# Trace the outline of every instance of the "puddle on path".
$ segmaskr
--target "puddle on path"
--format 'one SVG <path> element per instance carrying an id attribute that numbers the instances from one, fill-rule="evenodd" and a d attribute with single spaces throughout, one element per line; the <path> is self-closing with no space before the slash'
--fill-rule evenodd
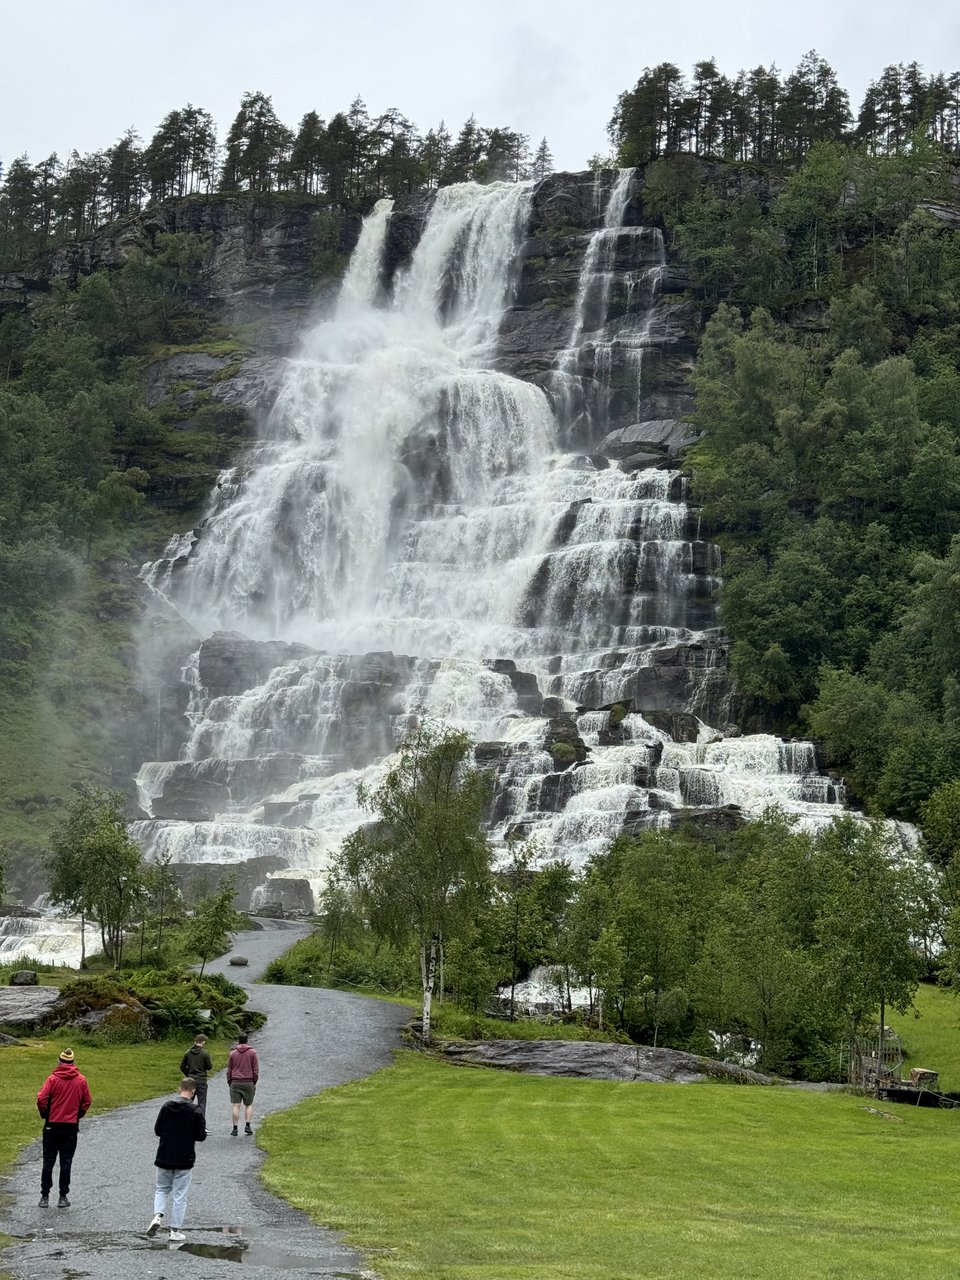
<path id="1" fill-rule="evenodd" d="M 198 1242 L 188 1242 L 179 1246 L 177 1251 L 211 1259 L 219 1259 L 278 1269 L 289 1269 L 311 1271 L 324 1276 L 335 1277 L 339 1280 L 362 1280 L 356 1273 L 331 1272 L 325 1269 L 321 1258 L 284 1253 L 266 1244 L 253 1242 L 248 1244 L 240 1242 L 228 1244 L 210 1244 Z"/>

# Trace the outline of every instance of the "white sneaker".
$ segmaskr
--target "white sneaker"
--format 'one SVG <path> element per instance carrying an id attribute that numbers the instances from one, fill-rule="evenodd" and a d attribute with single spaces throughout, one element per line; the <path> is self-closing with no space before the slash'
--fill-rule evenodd
<path id="1" fill-rule="evenodd" d="M 151 1237 L 155 1235 L 162 1223 L 164 1215 L 158 1212 L 153 1217 L 146 1231 L 146 1235 Z"/>
<path id="2" fill-rule="evenodd" d="M 186 1238 L 183 1232 L 172 1228 L 169 1234 L 169 1240 L 172 1242 L 183 1242 Z"/>

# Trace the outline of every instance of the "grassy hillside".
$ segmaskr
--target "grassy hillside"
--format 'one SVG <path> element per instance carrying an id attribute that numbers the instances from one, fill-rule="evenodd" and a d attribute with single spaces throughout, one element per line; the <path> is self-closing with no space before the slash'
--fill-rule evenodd
<path id="1" fill-rule="evenodd" d="M 885 1021 L 899 1033 L 905 1050 L 904 1075 L 913 1067 L 923 1067 L 940 1072 L 940 1086 L 947 1091 L 960 1091 L 960 1004 L 954 994 L 932 985 L 922 984 L 917 990 L 914 999 L 914 1008 L 905 1015 L 891 1014 Z"/>

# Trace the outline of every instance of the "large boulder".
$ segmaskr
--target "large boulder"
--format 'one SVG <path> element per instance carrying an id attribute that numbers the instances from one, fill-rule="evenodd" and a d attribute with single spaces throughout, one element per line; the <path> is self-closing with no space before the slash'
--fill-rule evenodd
<path id="1" fill-rule="evenodd" d="M 16 986 L 0 988 L 0 1025 L 28 1028 L 34 1028 L 47 1023 L 60 998 L 60 988 L 38 985 L 28 987 Z"/>
<path id="2" fill-rule="evenodd" d="M 650 465 L 676 460 L 685 448 L 697 439 L 698 433 L 686 422 L 672 418 L 664 418 L 637 423 L 609 432 L 596 451 L 606 457 L 627 462 L 639 456 L 658 460 Z"/>
<path id="3" fill-rule="evenodd" d="M 151 1018 L 146 1008 L 136 1000 L 131 1001 L 112 1003 L 104 1008 L 92 1009 L 76 1014 L 67 1022 L 56 1024 L 87 1032 L 103 1032 L 122 1033 L 133 1039 L 147 1039 L 151 1031 Z"/>
<path id="4" fill-rule="evenodd" d="M 581 1041 L 509 1040 L 496 1039 L 477 1042 L 440 1042 L 436 1047 L 443 1056 L 458 1063 L 485 1066 L 544 1075 L 651 1083 L 701 1083 L 722 1080 L 738 1083 L 774 1084 L 774 1078 L 734 1065 L 680 1051 L 646 1046 Z"/>

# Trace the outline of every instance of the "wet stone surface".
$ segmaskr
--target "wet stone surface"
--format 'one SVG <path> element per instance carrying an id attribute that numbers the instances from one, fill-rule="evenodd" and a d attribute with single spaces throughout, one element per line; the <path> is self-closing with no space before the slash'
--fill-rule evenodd
<path id="1" fill-rule="evenodd" d="M 31 1146 L 5 1182 L 6 1202 L 0 1212 L 0 1230 L 16 1237 L 0 1259 L 0 1269 L 23 1280 L 68 1280 L 81 1275 L 96 1280 L 127 1280 L 132 1276 L 171 1280 L 230 1277 L 252 1280 L 308 1275 L 366 1280 L 372 1274 L 356 1251 L 346 1247 L 336 1234 L 314 1226 L 305 1215 L 265 1192 L 257 1177 L 264 1157 L 253 1138 L 231 1138 L 229 1099 L 222 1069 L 211 1078 L 207 1105 L 208 1139 L 198 1150 L 182 1244 L 169 1243 L 165 1229 L 152 1239 L 144 1235 L 153 1210 L 155 1139 L 152 1128 L 161 1100 L 138 1104 L 83 1122 L 74 1166 L 70 1209 L 38 1209 L 40 1144 Z M 261 1057 L 261 1079 L 255 1103 L 254 1130 L 266 1113 L 285 1109 L 327 1087 L 358 1078 L 388 1064 L 407 1015 L 404 1008 L 339 992 L 290 987 L 252 986 L 250 1005 L 269 1014 L 268 1025 L 251 1039 Z M 262 931 L 240 935 L 237 946 L 250 962 L 244 970 L 228 969 L 229 955 L 211 966 L 250 985 L 268 963 L 307 931 L 302 925 L 264 920 Z M 179 1046 L 145 1046 L 144 1052 L 170 1056 L 171 1094 L 178 1078 Z M 101 1073 L 89 1080 L 95 1098 L 109 1093 L 110 1079 Z"/>

